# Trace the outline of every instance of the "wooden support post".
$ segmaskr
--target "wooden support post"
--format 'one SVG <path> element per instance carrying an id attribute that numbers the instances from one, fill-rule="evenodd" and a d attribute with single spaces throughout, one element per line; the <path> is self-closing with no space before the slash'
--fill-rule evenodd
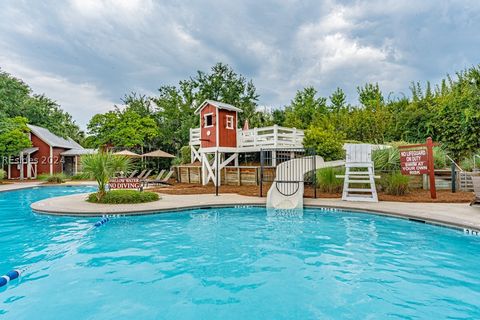
<path id="1" fill-rule="evenodd" d="M 241 186 L 241 176 L 240 167 L 237 166 L 237 182 L 238 186 Z"/>
<path id="2" fill-rule="evenodd" d="M 437 198 L 436 193 L 435 178 L 434 165 L 433 142 L 431 137 L 428 137 L 426 141 L 427 150 L 428 158 L 429 176 L 429 180 L 431 197 L 432 199 L 436 199 Z"/>

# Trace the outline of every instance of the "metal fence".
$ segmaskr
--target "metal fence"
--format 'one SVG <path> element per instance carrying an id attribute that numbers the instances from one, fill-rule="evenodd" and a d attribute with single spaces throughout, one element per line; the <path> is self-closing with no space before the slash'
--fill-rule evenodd
<path id="1" fill-rule="evenodd" d="M 316 198 L 316 169 L 315 152 L 314 150 L 299 148 L 267 148 L 260 151 L 260 184 L 259 193 L 260 197 L 265 196 L 269 187 L 273 184 L 281 194 L 287 196 L 295 194 L 303 181 L 305 187 L 304 194 Z M 276 170 L 264 170 L 272 167 Z M 284 163 L 291 160 L 296 160 L 288 163 Z M 308 170 L 310 171 L 305 174 L 302 173 Z"/>

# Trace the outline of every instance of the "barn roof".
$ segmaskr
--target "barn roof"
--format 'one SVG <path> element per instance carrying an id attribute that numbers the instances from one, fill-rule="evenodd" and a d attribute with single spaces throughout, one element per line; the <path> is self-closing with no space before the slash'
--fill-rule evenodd
<path id="1" fill-rule="evenodd" d="M 198 114 L 205 106 L 209 104 L 214 106 L 218 108 L 219 109 L 223 109 L 231 111 L 242 112 L 243 112 L 241 109 L 229 104 L 212 100 L 208 100 L 207 98 L 195 111 L 195 114 Z"/>
<path id="2" fill-rule="evenodd" d="M 47 129 L 42 127 L 37 126 L 28 124 L 30 131 L 43 141 L 52 147 L 59 147 L 69 149 L 83 149 L 83 147 L 76 142 L 72 138 L 65 139 L 61 137 L 54 134 Z"/>
<path id="3" fill-rule="evenodd" d="M 95 149 L 87 149 L 81 148 L 83 149 L 74 148 L 76 149 L 70 149 L 66 151 L 61 153 L 62 156 L 74 156 L 81 155 L 96 154 L 98 151 Z"/>

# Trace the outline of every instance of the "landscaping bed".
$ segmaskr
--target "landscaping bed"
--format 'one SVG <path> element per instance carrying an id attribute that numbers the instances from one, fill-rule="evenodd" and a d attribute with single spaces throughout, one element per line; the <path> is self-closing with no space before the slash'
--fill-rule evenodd
<path id="1" fill-rule="evenodd" d="M 437 190 L 437 199 L 434 200 L 430 198 L 430 193 L 428 190 L 418 189 L 414 189 L 405 195 L 399 196 L 388 195 L 384 193 L 380 192 L 378 196 L 380 201 L 414 202 L 426 202 L 449 203 L 468 203 L 472 201 L 473 197 L 473 192 L 459 192 L 453 193 L 448 190 Z M 198 184 L 177 183 L 169 187 L 157 187 L 148 190 L 166 194 L 211 194 L 215 193 L 215 188 L 212 184 L 205 186 Z M 219 187 L 219 193 L 234 193 L 247 196 L 259 196 L 259 186 L 234 186 L 226 185 Z M 341 198 L 341 193 L 326 193 L 317 191 L 317 198 Z M 313 188 L 306 187 L 305 193 L 307 197 L 313 197 Z M 263 194 L 265 197 L 270 186 L 268 185 L 264 185 L 263 190 Z"/>

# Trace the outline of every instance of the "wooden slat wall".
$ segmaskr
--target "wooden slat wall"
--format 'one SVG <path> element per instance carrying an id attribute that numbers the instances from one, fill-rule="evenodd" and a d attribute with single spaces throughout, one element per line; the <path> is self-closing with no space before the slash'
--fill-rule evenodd
<path id="1" fill-rule="evenodd" d="M 226 167 L 222 170 L 220 178 L 221 178 L 221 184 L 226 185 L 259 185 L 260 181 L 260 167 L 252 166 L 239 166 L 237 167 Z M 201 166 L 177 166 L 176 169 L 178 180 L 182 183 L 188 183 L 201 184 Z M 274 175 L 275 169 L 273 168 L 265 168 L 265 174 L 269 176 Z"/>

